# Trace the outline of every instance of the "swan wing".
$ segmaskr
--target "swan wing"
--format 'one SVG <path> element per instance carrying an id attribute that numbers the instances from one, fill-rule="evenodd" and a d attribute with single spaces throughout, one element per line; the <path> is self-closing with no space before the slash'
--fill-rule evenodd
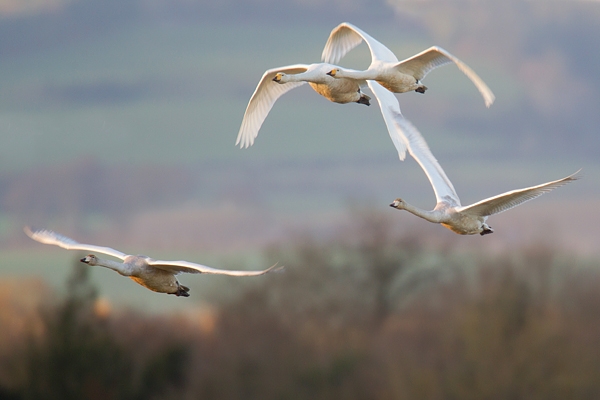
<path id="1" fill-rule="evenodd" d="M 23 229 L 27 235 L 34 240 L 44 244 L 55 245 L 68 250 L 82 250 L 94 253 L 101 253 L 115 257 L 123 260 L 127 255 L 112 248 L 80 243 L 70 238 L 57 233 L 53 231 L 44 229 L 34 230 L 27 226 Z"/>
<path id="2" fill-rule="evenodd" d="M 186 261 L 168 261 L 148 259 L 148 265 L 161 269 L 177 273 L 181 272 L 192 273 L 197 273 L 214 274 L 234 276 L 256 276 L 265 274 L 269 272 L 283 270 L 283 266 L 277 268 L 277 263 L 271 267 L 264 270 L 256 271 L 247 271 L 225 270 L 212 268 L 207 266 Z"/>
<path id="3" fill-rule="evenodd" d="M 394 95 L 375 81 L 368 80 L 367 84 L 379 103 L 381 112 L 389 134 L 402 162 L 405 158 L 408 147 L 409 140 L 404 131 L 398 128 L 397 120 L 405 118 L 401 113 L 399 105 Z M 391 96 L 384 92 L 387 91 Z"/>
<path id="4" fill-rule="evenodd" d="M 240 145 L 241 148 L 247 148 L 253 144 L 259 130 L 271 109 L 278 98 L 290 90 L 306 83 L 307 82 L 292 82 L 281 84 L 272 81 L 275 76 L 278 72 L 283 72 L 287 74 L 295 74 L 304 72 L 308 69 L 308 65 L 298 64 L 268 70 L 264 73 L 251 98 L 247 106 L 237 138 L 236 145 Z"/>
<path id="5" fill-rule="evenodd" d="M 431 152 L 425 140 L 416 127 L 402 115 L 397 99 L 394 94 L 386 89 L 377 82 L 368 80 L 367 82 L 371 90 L 379 102 L 380 108 L 391 138 L 399 154 L 400 161 L 404 159 L 407 150 L 422 168 L 430 181 L 436 196 L 437 202 L 445 202 L 453 206 L 461 205 L 453 185 L 436 159 Z"/>
<path id="6" fill-rule="evenodd" d="M 484 99 L 486 107 L 490 107 L 493 103 L 495 99 L 495 95 L 485 83 L 469 66 L 453 55 L 442 48 L 434 46 L 426 50 L 398 63 L 395 67 L 400 72 L 414 76 L 416 79 L 421 80 L 432 70 L 436 68 L 453 62 L 473 83 L 479 91 Z"/>
<path id="7" fill-rule="evenodd" d="M 510 191 L 478 202 L 469 206 L 458 208 L 457 211 L 461 212 L 463 211 L 469 214 L 483 217 L 500 213 L 515 207 L 525 202 L 538 197 L 557 188 L 580 178 L 578 171 L 573 174 L 561 179 L 553 181 L 527 188 Z"/>
<path id="8" fill-rule="evenodd" d="M 364 40 L 369 47 L 373 61 L 377 60 L 394 63 L 399 62 L 394 53 L 384 45 L 357 27 L 349 23 L 345 22 L 339 25 L 331 31 L 330 35 L 322 53 L 322 61 L 329 63 L 336 64 L 351 50 L 360 44 Z"/>

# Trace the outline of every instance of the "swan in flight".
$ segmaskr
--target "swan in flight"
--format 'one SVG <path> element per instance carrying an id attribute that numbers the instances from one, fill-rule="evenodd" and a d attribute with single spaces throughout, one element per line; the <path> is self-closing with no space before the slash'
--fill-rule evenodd
<path id="1" fill-rule="evenodd" d="M 215 274 L 234 276 L 255 276 L 282 269 L 283 267 L 276 268 L 276 265 L 261 271 L 236 271 L 216 269 L 206 266 L 186 261 L 169 261 L 157 260 L 141 255 L 128 255 L 112 248 L 80 243 L 72 239 L 52 231 L 44 229 L 34 230 L 25 226 L 24 231 L 31 238 L 41 243 L 55 245 L 68 250 L 82 250 L 105 254 L 122 260 L 123 262 L 100 258 L 91 254 L 79 260 L 92 266 L 96 265 L 108 268 L 130 278 L 139 284 L 153 291 L 187 297 L 189 296 L 189 288 L 179 283 L 175 276 L 180 272 Z"/>
<path id="2" fill-rule="evenodd" d="M 468 206 L 461 206 L 458 196 L 454 193 L 450 196 L 440 197 L 437 192 L 453 192 L 453 188 L 448 186 L 439 176 L 428 174 L 436 193 L 437 203 L 433 211 L 423 210 L 407 203 L 399 197 L 389 205 L 394 208 L 407 211 L 430 222 L 438 223 L 456 233 L 465 235 L 476 234 L 484 235 L 495 232 L 486 222 L 487 217 L 510 209 L 550 191 L 578 179 L 577 172 L 561 179 L 530 187 L 511 191 L 483 200 Z"/>
<path id="3" fill-rule="evenodd" d="M 345 79 L 350 78 L 360 81 L 367 80 L 375 80 L 389 90 L 395 93 L 401 93 L 412 91 L 423 93 L 428 89 L 421 81 L 431 70 L 453 62 L 475 85 L 483 97 L 487 108 L 496 100 L 494 94 L 478 75 L 466 64 L 442 48 L 434 46 L 414 56 L 400 62 L 391 50 L 359 28 L 349 23 L 342 23 L 332 30 L 322 54 L 322 61 L 337 64 L 341 58 L 364 40 L 370 49 L 372 61 L 367 70 L 361 71 L 350 70 L 338 67 L 331 69 L 327 74 L 335 78 Z"/>
<path id="4" fill-rule="evenodd" d="M 465 235 L 476 234 L 484 235 L 495 232 L 486 222 L 487 217 L 510 209 L 559 187 L 578 179 L 578 171 L 573 174 L 561 179 L 530 187 L 511 191 L 485 199 L 468 206 L 461 206 L 460 200 L 452 184 L 423 141 L 420 145 L 414 146 L 409 145 L 409 152 L 421 166 L 429 179 L 435 193 L 437 204 L 432 211 L 423 210 L 406 202 L 400 198 L 395 199 L 389 206 L 401 210 L 405 210 L 428 221 L 440 224 L 456 233 Z M 411 137 L 417 140 L 423 139 L 417 129 L 406 119 L 396 119 L 407 137 Z"/>
<path id="5" fill-rule="evenodd" d="M 398 209 L 404 209 L 431 222 L 436 222 L 459 234 L 474 234 L 479 233 L 483 235 L 493 232 L 492 228 L 485 223 L 488 216 L 502 212 L 535 198 L 558 187 L 578 179 L 577 172 L 562 179 L 523 189 L 512 191 L 483 200 L 470 206 L 462 207 L 458 196 L 453 185 L 438 162 L 433 155 L 421 133 L 401 113 L 396 96 L 375 81 L 367 81 L 369 87 L 379 102 L 382 113 L 389 132 L 395 146 L 402 159 L 407 150 L 421 167 L 431 182 L 437 200 L 437 204 L 433 211 L 425 211 L 409 204 L 399 198 L 389 205 Z"/>
<path id="6" fill-rule="evenodd" d="M 363 93 L 361 89 L 366 84 L 353 79 L 335 79 L 326 74 L 337 66 L 320 62 L 315 64 L 299 64 L 270 69 L 264 73 L 253 94 L 247 106 L 237 138 L 236 144 L 243 148 L 247 148 L 253 144 L 260 128 L 277 99 L 284 94 L 292 89 L 307 83 L 318 93 L 333 102 L 344 104 L 353 102 L 361 104 L 370 105 L 370 97 Z"/>

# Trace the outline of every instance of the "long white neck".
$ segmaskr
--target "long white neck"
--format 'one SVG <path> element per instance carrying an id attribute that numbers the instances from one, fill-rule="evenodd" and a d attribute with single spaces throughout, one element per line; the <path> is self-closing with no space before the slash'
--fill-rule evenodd
<path id="1" fill-rule="evenodd" d="M 409 212 L 430 222 L 437 223 L 444 222 L 445 213 L 437 210 L 429 211 L 421 209 L 408 203 L 404 202 L 403 209 Z"/>
<path id="2" fill-rule="evenodd" d="M 335 78 L 348 78 L 358 80 L 378 80 L 379 74 L 376 70 L 372 70 L 368 69 L 363 71 L 348 69 L 344 69 L 336 74 Z"/>
<path id="3" fill-rule="evenodd" d="M 96 265 L 111 269 L 117 272 L 122 275 L 127 276 L 131 276 L 131 269 L 130 265 L 124 263 L 106 259 L 97 258 Z"/>
<path id="4" fill-rule="evenodd" d="M 287 74 L 281 79 L 281 83 L 296 82 L 306 82 L 321 83 L 325 83 L 327 76 L 324 74 L 316 74 L 315 71 L 306 71 L 306 72 L 295 74 Z"/>

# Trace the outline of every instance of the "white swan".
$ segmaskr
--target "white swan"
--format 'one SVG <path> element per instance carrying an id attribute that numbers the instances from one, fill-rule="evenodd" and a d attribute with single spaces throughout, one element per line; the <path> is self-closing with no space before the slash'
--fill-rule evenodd
<path id="1" fill-rule="evenodd" d="M 187 297 L 189 296 L 189 288 L 180 284 L 174 276 L 181 272 L 194 273 L 217 274 L 235 276 L 258 276 L 276 270 L 280 270 L 284 267 L 276 268 L 276 265 L 261 271 L 236 271 L 216 269 L 202 265 L 184 261 L 169 261 L 157 260 L 141 255 L 128 255 L 112 248 L 80 243 L 72 239 L 49 230 L 32 230 L 25 226 L 24 231 L 31 238 L 41 243 L 55 245 L 68 250 L 82 250 L 105 254 L 123 260 L 122 262 L 99 258 L 94 255 L 89 255 L 79 260 L 92 266 L 97 265 L 111 269 L 124 276 L 129 277 L 139 284 L 153 291 Z"/>
<path id="2" fill-rule="evenodd" d="M 270 69 L 264 73 L 247 106 L 237 138 L 236 145 L 240 144 L 241 148 L 249 147 L 253 144 L 260 128 L 277 99 L 290 90 L 307 83 L 318 93 L 333 102 L 344 104 L 354 102 L 361 104 L 370 105 L 370 97 L 361 92 L 361 88 L 365 82 L 352 79 L 335 79 L 325 74 L 337 66 L 324 63 L 315 64 L 299 64 Z"/>
<path id="3" fill-rule="evenodd" d="M 342 23 L 332 30 L 322 54 L 322 58 L 324 62 L 337 64 L 344 55 L 358 45 L 364 40 L 369 47 L 373 59 L 367 70 L 361 71 L 350 70 L 338 67 L 327 72 L 331 77 L 344 79 L 348 78 L 360 80 L 375 80 L 389 90 L 395 93 L 401 93 L 413 91 L 424 93 L 427 88 L 420 81 L 433 69 L 453 62 L 475 85 L 483 97 L 487 108 L 494 102 L 495 96 L 489 88 L 477 74 L 466 64 L 442 48 L 434 46 L 414 56 L 400 62 L 391 50 L 363 31 L 350 23 Z"/>
<path id="4" fill-rule="evenodd" d="M 479 233 L 483 235 L 494 231 L 485 223 L 488 216 L 502 212 L 535 198 L 558 187 L 577 179 L 576 173 L 562 179 L 532 187 L 509 192 L 487 199 L 466 207 L 462 207 L 458 196 L 451 182 L 440 165 L 431 152 L 425 140 L 417 129 L 401 114 L 399 105 L 395 95 L 374 81 L 366 81 L 378 101 L 389 133 L 398 152 L 402 156 L 407 150 L 421 167 L 431 182 L 437 200 L 437 204 L 433 211 L 426 211 L 413 206 L 398 198 L 390 206 L 399 209 L 404 209 L 431 222 L 436 222 L 459 234 L 474 234 Z"/>
<path id="5" fill-rule="evenodd" d="M 434 179 L 430 179 L 436 192 L 437 202 L 436 207 L 431 211 L 423 210 L 407 203 L 398 197 L 389 206 L 402 210 L 406 210 L 428 221 L 440 224 L 456 233 L 465 235 L 476 234 L 484 235 L 495 232 L 486 222 L 487 217 L 510 209 L 561 186 L 578 179 L 576 173 L 564 178 L 535 186 L 511 191 L 483 200 L 468 206 L 461 206 L 457 195 L 440 198 L 437 194 L 439 190 L 449 190 L 445 183 L 440 181 L 438 176 L 434 176 Z"/>
<path id="6" fill-rule="evenodd" d="M 447 177 L 443 170 L 425 146 L 409 146 L 411 153 L 424 170 L 432 185 L 436 196 L 437 204 L 432 211 L 423 210 L 406 202 L 400 198 L 396 199 L 389 205 L 394 208 L 407 211 L 430 222 L 438 223 L 456 233 L 465 235 L 478 233 L 482 235 L 493 233 L 493 229 L 486 223 L 488 216 L 503 212 L 550 191 L 578 179 L 577 172 L 564 178 L 535 186 L 511 191 L 485 199 L 468 206 L 461 206 L 459 198 L 452 184 Z M 407 136 L 419 138 L 420 134 L 408 120 L 398 120 Z"/>

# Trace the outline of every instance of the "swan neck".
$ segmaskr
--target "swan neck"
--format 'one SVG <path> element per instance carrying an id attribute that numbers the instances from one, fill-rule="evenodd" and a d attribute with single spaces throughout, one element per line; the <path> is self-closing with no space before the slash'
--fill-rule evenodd
<path id="1" fill-rule="evenodd" d="M 340 77 L 344 78 L 348 78 L 358 80 L 375 80 L 378 78 L 378 74 L 373 70 L 366 70 L 362 71 L 352 70 L 345 70 L 341 76 Z"/>
<path id="2" fill-rule="evenodd" d="M 441 216 L 439 212 L 433 211 L 424 210 L 412 205 L 405 202 L 403 209 L 409 212 L 430 222 L 438 223 L 441 222 Z"/>
<path id="3" fill-rule="evenodd" d="M 111 269 L 121 274 L 122 275 L 129 276 L 130 274 L 130 268 L 127 268 L 127 265 L 121 262 L 113 261 L 114 260 L 104 259 L 98 258 L 96 263 L 95 265 Z"/>
<path id="4" fill-rule="evenodd" d="M 296 74 L 289 74 L 285 76 L 285 78 L 284 83 L 293 82 L 313 82 L 319 80 L 317 76 L 313 73 L 306 71 L 308 72 L 304 72 Z M 324 80 L 324 77 L 323 79 L 320 80 Z"/>

